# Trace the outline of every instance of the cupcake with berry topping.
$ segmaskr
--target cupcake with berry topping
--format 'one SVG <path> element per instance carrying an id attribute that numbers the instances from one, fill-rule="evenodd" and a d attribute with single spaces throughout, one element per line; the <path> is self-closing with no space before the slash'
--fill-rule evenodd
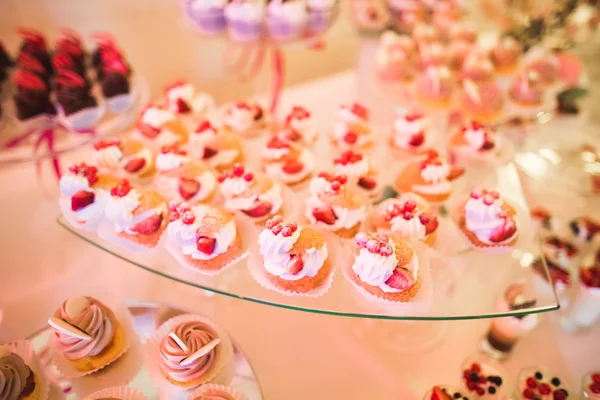
<path id="1" fill-rule="evenodd" d="M 0 346 L 0 391 L 3 399 L 10 400 L 47 400 L 49 392 L 49 385 L 32 345 L 29 341 L 22 340 L 10 342 Z"/>
<path id="2" fill-rule="evenodd" d="M 198 161 L 189 158 L 186 151 L 182 150 L 178 145 L 164 146 L 156 158 L 156 167 L 158 172 L 154 182 L 154 185 L 157 191 L 167 198 L 184 201 L 191 203 L 203 202 L 207 203 L 211 201 L 216 190 L 216 179 L 208 164 Z"/>
<path id="3" fill-rule="evenodd" d="M 371 145 L 373 140 L 369 123 L 369 111 L 364 107 L 355 103 L 351 106 L 344 105 L 340 106 L 335 116 L 336 120 L 332 136 L 332 140 L 335 145 L 343 149 L 363 148 Z"/>
<path id="4" fill-rule="evenodd" d="M 312 179 L 310 183 L 310 195 L 305 201 L 305 216 L 310 223 L 316 226 L 335 233 L 342 238 L 350 239 L 357 233 L 366 217 L 366 208 L 361 198 L 348 183 L 348 178 L 344 175 L 331 175 L 322 171 L 318 176 Z"/>
<path id="5" fill-rule="evenodd" d="M 285 223 L 281 217 L 277 216 L 267 221 L 265 228 L 258 237 L 258 245 L 252 251 L 249 265 L 251 273 L 261 285 L 285 294 L 319 296 L 325 292 L 330 284 L 334 266 L 331 261 L 329 244 L 322 233 L 312 227 L 301 227 L 293 222 Z"/>
<path id="6" fill-rule="evenodd" d="M 346 176 L 350 184 L 355 185 L 358 192 L 369 197 L 378 197 L 382 190 L 382 186 L 379 181 L 379 172 L 365 155 L 348 150 L 340 155 L 339 157 L 333 160 L 333 164 L 334 172 L 338 175 L 342 175 Z"/>
<path id="7" fill-rule="evenodd" d="M 532 400 L 536 399 L 543 400 L 566 400 L 571 398 L 568 388 L 562 379 L 555 375 L 546 367 L 540 366 L 523 368 L 518 375 L 518 384 L 515 396 L 515 400 Z"/>
<path id="8" fill-rule="evenodd" d="M 501 197 L 497 191 L 482 189 L 474 189 L 468 200 L 459 207 L 456 217 L 456 224 L 471 245 L 478 249 L 489 251 L 505 252 L 511 250 L 511 246 L 515 244 L 519 235 L 519 226 L 516 209 Z"/>
<path id="9" fill-rule="evenodd" d="M 17 118 L 21 123 L 37 123 L 38 120 L 48 118 L 56 114 L 56 110 L 50 99 L 50 92 L 48 87 L 41 78 L 36 75 L 26 71 L 21 70 L 17 70 L 13 77 L 13 81 L 16 86 L 16 93 L 14 96 Z"/>
<path id="10" fill-rule="evenodd" d="M 228 0 L 189 0 L 185 2 L 185 9 L 189 17 L 193 19 L 197 26 L 204 34 L 211 35 L 217 34 L 225 30 L 227 26 L 227 22 L 225 18 L 225 7 L 228 3 Z"/>
<path id="11" fill-rule="evenodd" d="M 448 65 L 450 69 L 459 75 L 462 68 L 468 55 L 472 53 L 474 46 L 470 43 L 463 41 L 456 41 L 448 44 Z"/>
<path id="12" fill-rule="evenodd" d="M 491 400 L 492 399 L 506 399 L 509 394 L 507 387 L 507 372 L 499 365 L 495 362 L 486 358 L 478 356 L 473 356 L 468 358 L 463 362 L 462 373 L 462 384 L 465 389 L 465 395 L 470 398 Z"/>
<path id="13" fill-rule="evenodd" d="M 492 49 L 490 53 L 491 59 L 495 66 L 496 73 L 500 75 L 508 75 L 514 73 L 519 65 L 520 59 L 523 53 L 523 49 L 519 42 L 512 37 L 506 36 L 499 40 Z"/>
<path id="14" fill-rule="evenodd" d="M 277 41 L 284 41 L 294 39 L 300 37 L 305 31 L 308 20 L 308 11 L 304 0 L 271 0 L 267 7 L 267 15 L 266 20 L 271 38 Z"/>
<path id="15" fill-rule="evenodd" d="M 105 63 L 104 72 L 100 83 L 103 96 L 107 104 L 109 110 L 113 113 L 120 113 L 126 111 L 131 106 L 133 101 L 131 91 L 130 77 L 129 79 L 130 72 L 127 66 L 121 60 L 115 60 Z"/>
<path id="16" fill-rule="evenodd" d="M 381 42 L 376 54 L 375 63 L 377 77 L 385 82 L 407 82 L 412 80 L 416 73 L 415 56 L 416 46 L 412 38 L 405 36 L 401 36 L 391 31 L 385 31 L 381 37 Z"/>
<path id="17" fill-rule="evenodd" d="M 509 95 L 512 101 L 518 106 L 519 110 L 527 110 L 537 112 L 544 104 L 545 93 L 543 84 L 540 79 L 538 74 L 534 71 L 526 71 L 515 79 L 509 91 Z"/>
<path id="18" fill-rule="evenodd" d="M 265 0 L 234 0 L 225 5 L 225 15 L 227 22 L 229 37 L 235 41 L 244 42 L 249 42 L 258 40 L 261 36 L 263 31 L 263 21 L 266 9 Z"/>
<path id="19" fill-rule="evenodd" d="M 243 149 L 240 140 L 236 135 L 219 132 L 218 129 L 207 120 L 203 120 L 199 124 L 195 131 L 190 134 L 189 138 L 188 147 L 191 156 L 200 160 L 206 163 L 216 170 L 222 172 L 231 169 L 237 163 L 243 162 Z"/>
<path id="20" fill-rule="evenodd" d="M 504 107 L 504 95 L 498 85 L 494 80 L 490 80 L 477 82 L 466 78 L 463 82 L 459 99 L 462 111 L 466 115 L 471 118 L 485 122 L 493 122 L 498 119 Z"/>
<path id="21" fill-rule="evenodd" d="M 288 185 L 295 185 L 309 179 L 313 171 L 314 165 L 313 155 L 308 150 L 275 136 L 271 138 L 262 152 L 262 157 L 263 167 L 267 175 L 273 179 Z"/>
<path id="22" fill-rule="evenodd" d="M 230 104 L 226 107 L 223 119 L 224 129 L 229 132 L 237 134 L 245 138 L 251 138 L 260 134 L 265 130 L 267 122 L 267 117 L 264 110 L 261 105 L 257 102 L 249 100 L 250 101 L 238 101 Z"/>
<path id="23" fill-rule="evenodd" d="M 302 106 L 293 106 L 284 119 L 283 129 L 279 130 L 277 136 L 281 139 L 286 140 L 304 145 L 310 145 L 317 139 L 317 131 L 315 127 L 314 119 L 311 112 Z"/>
<path id="24" fill-rule="evenodd" d="M 583 380 L 582 390 L 586 399 L 591 400 L 600 400 L 600 371 L 594 371 L 587 374 L 586 375 Z"/>
<path id="25" fill-rule="evenodd" d="M 569 226 L 571 233 L 575 236 L 578 241 L 583 242 L 588 242 L 592 241 L 597 234 L 600 234 L 600 222 L 588 216 L 580 217 L 574 219 L 569 222 Z"/>
<path id="26" fill-rule="evenodd" d="M 427 392 L 423 398 L 423 400 L 468 400 L 467 395 L 462 393 L 459 389 L 446 385 L 439 385 L 433 387 Z"/>
<path id="27" fill-rule="evenodd" d="M 152 147 L 159 150 L 162 146 L 176 143 L 181 144 L 187 143 L 188 139 L 188 131 L 182 122 L 176 118 L 174 114 L 167 110 L 155 105 L 150 105 L 141 114 L 136 126 L 137 130 L 136 135 L 142 140 L 147 143 Z"/>
<path id="28" fill-rule="evenodd" d="M 436 241 L 439 222 L 429 203 L 421 197 L 413 193 L 407 192 L 396 198 L 387 199 L 378 205 L 372 213 L 370 221 L 372 228 L 378 232 L 385 233 L 391 233 L 405 239 L 416 240 L 420 240 L 432 248 Z"/>
<path id="29" fill-rule="evenodd" d="M 562 326 L 568 331 L 573 331 L 584 328 L 590 327 L 600 319 L 600 261 L 593 259 L 586 261 L 579 269 L 579 293 L 572 305 L 567 310 L 561 321 Z"/>
<path id="30" fill-rule="evenodd" d="M 426 155 L 419 160 L 413 161 L 407 164 L 401 171 L 395 181 L 395 186 L 399 192 L 414 192 L 430 202 L 442 202 L 448 199 L 452 193 L 453 187 L 452 182 L 458 178 L 464 173 L 464 169 L 450 165 L 443 159 L 439 155 L 435 150 L 429 150 Z"/>
<path id="31" fill-rule="evenodd" d="M 557 83 L 559 79 L 559 71 L 560 61 L 556 55 L 543 49 L 535 49 L 528 52 L 525 59 L 525 71 L 533 71 L 537 73 L 542 83 L 549 86 Z"/>
<path id="32" fill-rule="evenodd" d="M 42 63 L 45 69 L 47 74 L 51 74 L 52 72 L 51 58 L 49 54 L 44 36 L 37 30 L 29 28 L 20 28 L 18 31 L 23 40 L 21 45 L 19 54 L 24 53 L 30 54 Z"/>
<path id="33" fill-rule="evenodd" d="M 194 206 L 184 203 L 171 202 L 169 206 L 170 210 L 170 222 L 167 229 L 167 249 L 176 259 L 181 261 L 184 266 L 188 266 L 202 273 L 213 275 L 219 273 L 242 259 L 249 244 L 243 242 L 242 234 L 232 214 L 219 208 L 203 204 Z"/>
<path id="34" fill-rule="evenodd" d="M 391 141 L 394 148 L 414 154 L 419 154 L 425 152 L 430 146 L 432 142 L 432 136 L 430 131 L 428 118 L 424 114 L 416 112 L 408 112 L 405 110 L 400 110 L 393 124 Z"/>
<path id="35" fill-rule="evenodd" d="M 356 249 L 351 261 L 344 270 L 346 276 L 359 290 L 365 296 L 394 303 L 407 302 L 414 298 L 418 293 L 422 283 L 422 277 L 421 268 L 417 254 L 410 242 L 393 235 L 365 233 L 356 234 Z"/>
<path id="36" fill-rule="evenodd" d="M 543 239 L 541 246 L 541 250 L 546 259 L 565 268 L 571 269 L 574 265 L 575 261 L 579 255 L 579 249 L 573 244 L 571 242 L 556 235 L 549 235 Z"/>
<path id="37" fill-rule="evenodd" d="M 207 93 L 198 93 L 190 83 L 185 81 L 176 81 L 168 86 L 165 90 L 168 107 L 169 111 L 180 116 L 191 116 L 200 117 L 215 108 L 215 100 Z"/>
<path id="38" fill-rule="evenodd" d="M 449 152 L 453 161 L 461 165 L 474 165 L 478 167 L 478 171 L 487 174 L 491 173 L 490 168 L 495 170 L 497 163 L 503 159 L 501 152 L 502 145 L 496 132 L 491 126 L 483 124 L 477 121 L 472 121 L 462 125 L 455 134 L 451 136 L 449 144 Z"/>
<path id="39" fill-rule="evenodd" d="M 103 139 L 95 142 L 93 157 L 95 163 L 103 170 L 119 176 L 134 180 L 140 180 L 151 177 L 155 172 L 154 156 L 149 148 L 143 142 L 133 139 Z"/>
<path id="40" fill-rule="evenodd" d="M 110 194 L 110 190 L 119 180 L 117 178 L 99 173 L 96 167 L 82 163 L 69 166 L 69 172 L 60 178 L 60 206 L 63 214 L 70 224 L 77 228 L 84 229 L 90 231 L 95 231 L 103 220 L 105 216 L 105 210 Z"/>
<path id="41" fill-rule="evenodd" d="M 447 109 L 450 105 L 454 91 L 455 84 L 450 69 L 445 66 L 430 66 L 420 75 L 417 83 L 419 100 L 422 105 L 428 108 L 437 109 Z"/>
<path id="42" fill-rule="evenodd" d="M 218 179 L 220 185 L 219 190 L 224 199 L 224 207 L 231 211 L 238 212 L 248 217 L 254 222 L 259 223 L 283 211 L 283 202 L 282 189 L 280 185 L 267 176 L 263 175 L 256 175 L 251 172 L 246 170 L 242 165 L 236 164 L 231 171 L 221 174 Z"/>
<path id="43" fill-rule="evenodd" d="M 61 70 L 57 80 L 57 87 L 56 98 L 59 105 L 59 118 L 63 119 L 66 125 L 73 129 L 78 130 L 90 128 L 98 122 L 103 115 L 104 109 L 98 106 L 98 102 L 91 93 L 91 87 L 86 83 L 85 79 L 74 72 L 65 70 Z"/>
<path id="44" fill-rule="evenodd" d="M 119 243 L 136 250 L 142 250 L 155 248 L 168 224 L 168 207 L 161 195 L 155 192 L 132 187 L 128 180 L 124 179 L 120 181 L 110 189 L 110 195 L 106 209 L 106 217 L 109 222 L 99 233 L 102 237 L 114 240 Z"/>
<path id="45" fill-rule="evenodd" d="M 465 59 L 461 68 L 461 72 L 460 76 L 464 79 L 468 79 L 477 82 L 490 80 L 494 78 L 494 65 L 487 55 L 478 51 L 472 51 Z"/>

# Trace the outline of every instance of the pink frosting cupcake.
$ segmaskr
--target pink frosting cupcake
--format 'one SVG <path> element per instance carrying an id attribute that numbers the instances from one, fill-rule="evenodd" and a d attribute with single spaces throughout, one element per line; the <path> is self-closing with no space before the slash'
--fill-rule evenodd
<path id="1" fill-rule="evenodd" d="M 467 55 L 462 65 L 461 74 L 464 79 L 469 79 L 475 81 L 480 81 L 492 79 L 494 76 L 494 65 L 490 59 L 485 54 L 475 51 Z"/>
<path id="2" fill-rule="evenodd" d="M 439 107 L 445 108 L 449 106 L 453 94 L 454 86 L 454 82 L 450 70 L 445 66 L 431 66 L 419 77 L 418 88 L 421 102 L 428 106 Z"/>
<path id="3" fill-rule="evenodd" d="M 543 102 L 544 98 L 544 87 L 538 74 L 532 70 L 524 72 L 514 80 L 514 82 L 509 92 L 511 99 L 521 106 L 530 107 L 540 106 Z"/>
<path id="4" fill-rule="evenodd" d="M 499 41 L 490 52 L 491 59 L 495 66 L 496 70 L 499 74 L 506 74 L 514 71 L 518 64 L 523 51 L 522 46 L 513 37 L 506 36 Z"/>
<path id="5" fill-rule="evenodd" d="M 460 100 L 462 111 L 471 118 L 487 122 L 496 120 L 499 116 L 504 106 L 504 97 L 502 92 L 497 83 L 492 80 L 479 82 L 477 83 L 471 80 L 467 79 L 463 81 Z"/>

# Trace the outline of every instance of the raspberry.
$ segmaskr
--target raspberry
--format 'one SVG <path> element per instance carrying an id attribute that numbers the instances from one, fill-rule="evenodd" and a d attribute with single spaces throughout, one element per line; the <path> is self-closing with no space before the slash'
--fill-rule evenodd
<path id="1" fill-rule="evenodd" d="M 331 189 L 334 191 L 338 191 L 340 188 L 340 183 L 337 181 L 333 181 L 331 184 Z"/>
<path id="2" fill-rule="evenodd" d="M 359 246 L 365 246 L 368 240 L 367 236 L 365 233 L 361 232 L 357 234 L 355 238 L 356 242 Z"/>
<path id="3" fill-rule="evenodd" d="M 536 380 L 532 377 L 528 377 L 526 381 L 526 384 L 528 388 L 532 388 L 532 389 L 537 387 L 537 385 Z"/>
<path id="4" fill-rule="evenodd" d="M 411 220 L 413 218 L 413 214 L 411 212 L 407 211 L 403 213 L 403 218 L 406 220 Z"/>
<path id="5" fill-rule="evenodd" d="M 252 181 L 254 177 L 253 173 L 249 172 L 245 174 L 244 173 L 243 179 L 248 182 L 250 182 Z"/>
<path id="6" fill-rule="evenodd" d="M 378 253 L 380 249 L 380 244 L 375 240 L 371 239 L 367 241 L 366 247 L 370 253 Z"/>
<path id="7" fill-rule="evenodd" d="M 542 383 L 544 384 L 541 384 L 539 389 L 541 394 L 546 395 L 550 394 L 552 391 L 550 387 L 547 383 Z"/>
<path id="8" fill-rule="evenodd" d="M 533 399 L 534 397 L 534 392 L 530 389 L 528 388 L 523 391 L 523 397 L 525 397 L 527 399 Z M 555 398 L 556 400 L 556 397 Z"/>
<path id="9" fill-rule="evenodd" d="M 183 223 L 187 225 L 193 224 L 195 220 L 195 216 L 191 211 L 187 211 L 183 214 L 182 221 Z"/>
<path id="10" fill-rule="evenodd" d="M 244 174 L 244 168 L 243 166 L 239 164 L 235 164 L 232 171 L 234 176 L 240 177 L 241 176 Z"/>
<path id="11" fill-rule="evenodd" d="M 411 200 L 408 200 L 404 205 L 404 210 L 409 211 L 413 211 L 416 209 L 417 205 L 415 201 Z"/>

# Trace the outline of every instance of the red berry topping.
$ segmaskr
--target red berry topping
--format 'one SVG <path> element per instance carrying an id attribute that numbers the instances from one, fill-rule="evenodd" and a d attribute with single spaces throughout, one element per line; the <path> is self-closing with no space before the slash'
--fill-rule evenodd
<path id="1" fill-rule="evenodd" d="M 179 206 L 179 203 L 173 200 L 169 202 L 168 206 L 170 211 L 173 212 L 177 211 Z"/>
<path id="2" fill-rule="evenodd" d="M 510 238 L 515 234 L 517 229 L 516 225 L 512 219 L 505 218 L 503 225 L 498 228 L 494 231 L 490 237 L 490 241 L 497 243 L 506 240 Z"/>
<path id="3" fill-rule="evenodd" d="M 430 222 L 430 218 L 425 214 L 421 214 L 420 216 L 419 214 L 419 219 L 422 225 L 428 225 Z"/>
<path id="4" fill-rule="evenodd" d="M 97 173 L 99 172 L 95 166 L 89 166 L 84 163 L 76 165 L 70 165 L 69 170 L 72 174 L 83 175 L 87 179 L 89 184 L 91 185 L 97 182 L 98 178 Z"/>
<path id="5" fill-rule="evenodd" d="M 37 75 L 27 71 L 19 69 L 13 77 L 13 80 L 18 87 L 25 89 L 35 90 L 42 91 L 46 91 L 47 89 L 45 82 Z"/>
<path id="6" fill-rule="evenodd" d="M 567 396 L 564 391 L 560 390 L 557 390 L 553 392 L 553 399 L 556 400 L 566 400 Z"/>
<path id="7" fill-rule="evenodd" d="M 174 144 L 166 145 L 161 147 L 161 152 L 162 154 L 166 154 L 170 153 L 178 155 L 187 155 L 187 153 L 185 150 L 181 149 L 180 145 L 177 143 L 172 143 Z"/>
<path id="8" fill-rule="evenodd" d="M 439 221 L 437 217 L 436 216 L 432 216 L 429 218 L 429 222 L 426 224 L 424 224 L 426 229 L 426 234 L 429 234 L 433 232 L 437 229 L 439 225 Z"/>
<path id="9" fill-rule="evenodd" d="M 304 168 L 304 166 L 302 162 L 295 160 L 290 160 L 286 162 L 285 163 L 282 168 L 283 171 L 288 174 L 293 174 L 301 172 Z"/>
<path id="10" fill-rule="evenodd" d="M 156 137 L 161 133 L 161 129 L 160 128 L 156 128 L 150 125 L 144 123 L 140 120 L 137 124 L 137 128 L 141 134 L 148 138 L 152 139 Z"/>
<path id="11" fill-rule="evenodd" d="M 254 174 L 252 172 L 248 172 L 243 175 L 243 179 L 248 182 L 251 182 L 254 178 Z"/>
<path id="12" fill-rule="evenodd" d="M 594 382 L 594 383 L 590 385 L 590 390 L 595 394 L 600 394 L 600 382 Z"/>
<path id="13" fill-rule="evenodd" d="M 355 163 L 360 161 L 363 159 L 363 155 L 359 154 L 360 153 L 355 153 L 352 151 L 347 151 L 343 153 L 342 153 L 339 158 L 335 159 L 334 160 L 334 164 L 337 164 L 346 165 L 350 163 Z"/>
<path id="14" fill-rule="evenodd" d="M 405 211 L 403 214 L 403 218 L 406 220 L 410 220 L 412 219 L 414 215 L 410 212 L 409 211 Z"/>
<path id="15" fill-rule="evenodd" d="M 52 64 L 55 70 L 70 69 L 74 68 L 74 62 L 71 56 L 67 53 L 62 52 L 64 53 L 58 53 L 54 56 L 52 60 Z"/>
<path id="16" fill-rule="evenodd" d="M 550 385 L 546 384 L 548 383 L 543 383 L 539 386 L 539 390 L 541 394 L 546 395 L 550 394 L 552 391 Z"/>
<path id="17" fill-rule="evenodd" d="M 331 189 L 334 191 L 339 191 L 340 187 L 340 183 L 339 182 L 334 180 L 334 181 L 331 182 Z"/>
<path id="18" fill-rule="evenodd" d="M 484 388 L 480 387 L 478 387 L 477 386 L 476 391 L 479 396 L 483 396 L 486 392 Z"/>
<path id="19" fill-rule="evenodd" d="M 331 176 L 326 172 L 320 172 L 318 175 L 318 177 L 323 178 L 327 180 L 331 180 Z"/>
<path id="20" fill-rule="evenodd" d="M 453 166 L 450 169 L 449 176 L 448 174 L 447 179 L 451 181 L 456 179 L 463 175 L 465 173 L 465 169 L 461 167 Z"/>
<path id="21" fill-rule="evenodd" d="M 366 176 L 364 176 L 359 179 L 358 184 L 361 187 L 366 190 L 372 190 L 376 188 L 377 186 L 377 182 L 374 178 Z"/>
<path id="22" fill-rule="evenodd" d="M 272 204 L 264 202 L 260 202 L 255 203 L 256 205 L 250 209 L 248 210 L 243 210 L 244 213 L 249 216 L 255 218 L 260 218 L 266 216 L 271 210 L 273 206 Z"/>
<path id="23" fill-rule="evenodd" d="M 21 52 L 17 61 L 18 63 L 18 67 L 22 69 L 40 74 L 45 74 L 45 69 L 41 62 L 30 54 L 25 52 Z"/>
<path id="24" fill-rule="evenodd" d="M 209 120 L 203 120 L 199 125 L 195 131 L 197 133 L 201 133 L 205 132 L 209 130 L 214 130 L 214 128 L 210 122 Z"/>
<path id="25" fill-rule="evenodd" d="M 218 150 L 212 148 L 207 146 L 207 147 L 204 148 L 203 159 L 209 159 L 214 156 L 218 153 Z"/>
<path id="26" fill-rule="evenodd" d="M 333 178 L 341 184 L 345 184 L 347 181 L 347 176 L 345 175 L 339 175 Z"/>
<path id="27" fill-rule="evenodd" d="M 267 144 L 267 148 L 272 149 L 285 149 L 290 147 L 290 146 L 289 142 L 283 140 L 276 136 L 273 136 L 269 141 Z"/>
<path id="28" fill-rule="evenodd" d="M 300 255 L 296 254 L 291 254 L 290 259 L 284 267 L 287 271 L 290 274 L 295 275 L 301 272 L 304 267 L 303 261 Z"/>
<path id="29" fill-rule="evenodd" d="M 287 116 L 285 121 L 286 125 L 290 124 L 292 120 L 299 120 L 307 118 L 309 118 L 311 114 L 304 107 L 298 106 L 294 106 L 291 111 Z"/>
<path id="30" fill-rule="evenodd" d="M 81 87 L 85 85 L 85 79 L 75 72 L 68 70 L 63 69 L 59 71 L 59 75 L 57 81 L 60 85 L 70 87 Z"/>
<path id="31" fill-rule="evenodd" d="M 180 178 L 178 188 L 179 193 L 184 200 L 188 200 L 194 197 L 200 190 L 201 186 L 199 182 L 194 179 L 184 178 Z"/>
<path id="32" fill-rule="evenodd" d="M 412 212 L 413 211 L 417 208 L 417 206 L 416 202 L 412 200 L 409 200 L 404 203 L 403 208 L 406 211 Z"/>
<path id="33" fill-rule="evenodd" d="M 75 193 L 71 199 L 71 207 L 72 211 L 77 211 L 93 203 L 95 199 L 95 193 L 86 191 L 80 190 Z"/>
<path id="34" fill-rule="evenodd" d="M 223 183 L 228 177 L 228 175 L 224 173 L 224 174 L 219 175 L 217 179 L 217 180 L 219 183 Z"/>
<path id="35" fill-rule="evenodd" d="M 385 283 L 390 287 L 401 290 L 406 290 L 414 286 L 415 281 L 411 273 L 407 270 L 400 268 L 396 268 L 393 273 L 388 279 Z"/>
<path id="36" fill-rule="evenodd" d="M 267 221 L 265 225 L 267 229 L 271 229 L 275 226 L 279 224 L 283 221 L 283 218 L 281 216 L 277 215 Z"/>
<path id="37" fill-rule="evenodd" d="M 120 146 L 122 142 L 118 139 L 109 139 L 103 140 L 101 139 L 94 144 L 94 149 L 98 150 L 113 146 Z"/>
<path id="38" fill-rule="evenodd" d="M 177 113 L 186 114 L 191 112 L 192 110 L 190 106 L 188 105 L 186 101 L 180 98 L 176 98 L 176 111 Z"/>
<path id="39" fill-rule="evenodd" d="M 163 218 L 162 214 L 155 214 L 151 216 L 136 224 L 131 227 L 131 230 L 140 234 L 151 234 L 157 231 L 160 227 L 162 223 Z"/>
<path id="40" fill-rule="evenodd" d="M 290 141 L 294 142 L 298 141 L 303 137 L 297 131 L 291 128 L 287 128 L 282 130 L 281 130 L 278 135 L 282 140 L 286 141 Z"/>
<path id="41" fill-rule="evenodd" d="M 478 199 L 482 197 L 483 195 L 483 191 L 481 189 L 477 188 L 471 192 L 471 198 L 476 199 Z"/>
<path id="42" fill-rule="evenodd" d="M 484 194 L 483 200 L 484 204 L 488 205 L 492 205 L 494 203 L 495 199 L 491 195 L 487 194 L 485 196 Z"/>
<path id="43" fill-rule="evenodd" d="M 350 144 L 354 144 L 356 143 L 358 139 L 358 135 L 356 133 L 352 132 L 347 132 L 343 139 L 346 143 Z"/>
<path id="44" fill-rule="evenodd" d="M 130 173 L 135 173 L 141 170 L 146 164 L 146 160 L 143 158 L 136 158 L 129 160 L 125 166 L 125 170 Z"/>
<path id="45" fill-rule="evenodd" d="M 382 256 L 387 257 L 392 255 L 393 251 L 390 245 L 380 246 L 380 250 L 379 252 Z"/>
<path id="46" fill-rule="evenodd" d="M 232 171 L 233 175 L 233 176 L 240 177 L 244 174 L 245 169 L 243 168 L 245 167 L 240 164 L 235 164 Z"/>
<path id="47" fill-rule="evenodd" d="M 19 36 L 20 34 L 26 42 L 36 46 L 40 49 L 45 51 L 46 47 L 46 43 L 44 38 L 40 31 L 30 28 L 24 28 L 22 27 L 18 29 Z"/>
<path id="48" fill-rule="evenodd" d="M 118 185 L 112 188 L 110 192 L 112 197 L 113 196 L 118 197 L 123 197 L 127 195 L 132 189 L 132 187 L 127 179 L 123 179 Z"/>
<path id="49" fill-rule="evenodd" d="M 425 137 L 423 132 L 419 132 L 419 133 L 412 135 L 410 141 L 409 140 L 409 145 L 415 147 L 421 146 L 424 142 L 425 141 Z"/>
<path id="50" fill-rule="evenodd" d="M 591 377 L 592 381 L 596 383 L 600 383 L 600 373 L 593 373 Z"/>
<path id="51" fill-rule="evenodd" d="M 330 207 L 328 208 L 325 207 L 321 208 L 317 208 L 313 210 L 312 214 L 315 219 L 319 222 L 325 223 L 325 224 L 329 225 L 333 225 L 337 219 L 337 217 L 334 212 L 332 208 Z"/>
<path id="52" fill-rule="evenodd" d="M 211 255 L 213 253 L 216 243 L 216 239 L 205 236 L 200 236 L 197 240 L 197 250 L 207 255 Z"/>
<path id="53" fill-rule="evenodd" d="M 409 122 L 413 122 L 417 120 L 421 119 L 425 116 L 421 113 L 410 113 L 408 114 L 407 114 L 403 117 Z"/>
<path id="54" fill-rule="evenodd" d="M 363 106 L 356 103 L 354 103 L 351 108 L 350 111 L 362 119 L 367 120 L 369 119 L 369 111 Z"/>
<path id="55" fill-rule="evenodd" d="M 536 389 L 535 388 L 537 387 L 537 383 L 535 379 L 536 378 L 530 377 L 528 379 L 527 377 L 526 384 L 528 388 Z"/>

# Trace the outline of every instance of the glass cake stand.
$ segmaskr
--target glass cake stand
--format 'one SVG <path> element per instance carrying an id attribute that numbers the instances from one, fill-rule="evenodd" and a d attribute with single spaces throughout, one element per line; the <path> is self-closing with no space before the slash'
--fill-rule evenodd
<path id="1" fill-rule="evenodd" d="M 134 330 L 140 340 L 150 336 L 163 322 L 177 315 L 188 312 L 187 311 L 157 303 L 137 302 L 128 302 L 126 306 L 131 315 Z M 68 400 L 79 399 L 88 394 L 75 393 L 76 384 L 70 380 L 60 375 L 52 363 L 48 348 L 48 343 L 52 330 L 48 325 L 26 337 L 31 341 L 43 367 L 51 382 L 55 384 L 53 390 L 62 390 L 66 395 Z M 235 374 L 230 385 L 251 399 L 262 400 L 263 396 L 257 376 L 253 368 L 240 346 L 233 339 L 234 353 Z M 142 392 L 151 400 L 158 400 L 159 396 L 158 390 L 152 382 L 147 369 L 144 365 L 127 385 Z"/>

